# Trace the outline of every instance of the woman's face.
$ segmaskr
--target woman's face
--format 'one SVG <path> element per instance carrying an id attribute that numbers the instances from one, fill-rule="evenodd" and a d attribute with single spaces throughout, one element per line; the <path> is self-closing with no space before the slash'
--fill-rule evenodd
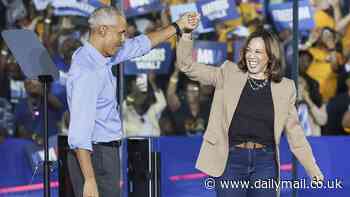
<path id="1" fill-rule="evenodd" d="M 332 49 L 335 48 L 336 42 L 334 33 L 327 29 L 324 29 L 321 35 L 321 39 L 324 44 L 325 44 L 328 49 Z"/>
<path id="2" fill-rule="evenodd" d="M 269 59 L 266 50 L 264 41 L 261 37 L 257 37 L 255 38 L 254 38 L 249 42 L 245 52 L 245 58 L 249 73 L 254 74 L 264 73 L 268 64 Z"/>

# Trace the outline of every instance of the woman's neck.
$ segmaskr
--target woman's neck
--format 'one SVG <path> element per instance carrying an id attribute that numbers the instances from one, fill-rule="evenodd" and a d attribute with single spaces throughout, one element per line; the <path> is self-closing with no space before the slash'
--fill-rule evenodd
<path id="1" fill-rule="evenodd" d="M 269 78 L 263 73 L 258 73 L 254 74 L 252 73 L 248 73 L 248 75 L 249 77 L 254 79 L 263 80 Z"/>

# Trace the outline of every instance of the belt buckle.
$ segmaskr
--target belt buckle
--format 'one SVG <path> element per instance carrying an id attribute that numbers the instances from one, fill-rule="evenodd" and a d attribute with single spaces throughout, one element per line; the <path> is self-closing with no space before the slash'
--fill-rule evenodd
<path id="1" fill-rule="evenodd" d="M 249 149 L 255 148 L 254 147 L 254 143 L 250 141 L 248 141 L 245 143 L 245 147 Z"/>
<path id="2" fill-rule="evenodd" d="M 120 141 L 116 140 L 118 141 L 114 141 L 110 142 L 110 145 L 113 147 L 120 147 Z"/>

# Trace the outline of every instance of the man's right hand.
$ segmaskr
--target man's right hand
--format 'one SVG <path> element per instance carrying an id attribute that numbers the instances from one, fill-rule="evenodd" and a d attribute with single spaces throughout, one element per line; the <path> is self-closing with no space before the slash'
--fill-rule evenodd
<path id="1" fill-rule="evenodd" d="M 91 179 L 86 179 L 84 185 L 83 193 L 83 197 L 99 197 L 98 190 L 96 182 L 97 181 L 93 178 L 89 178 Z"/>

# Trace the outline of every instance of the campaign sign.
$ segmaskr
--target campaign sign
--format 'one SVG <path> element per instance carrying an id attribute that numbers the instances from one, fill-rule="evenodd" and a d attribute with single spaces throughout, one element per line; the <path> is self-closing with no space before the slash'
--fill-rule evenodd
<path id="1" fill-rule="evenodd" d="M 198 0 L 196 3 L 197 8 L 201 16 L 202 23 L 204 28 L 213 27 L 213 21 L 222 22 L 239 18 L 240 16 L 236 9 L 236 5 L 235 0 Z"/>
<path id="2" fill-rule="evenodd" d="M 238 63 L 239 59 L 240 59 L 241 51 L 242 48 L 246 40 L 243 38 L 242 38 L 235 40 L 233 43 L 233 62 Z"/>
<path id="3" fill-rule="evenodd" d="M 52 0 L 52 5 L 55 9 L 53 14 L 61 16 L 64 15 L 74 15 L 86 17 L 90 16 L 91 13 L 97 8 L 104 6 L 110 5 L 110 0 L 83 0 L 85 1 L 79 0 Z"/>
<path id="4" fill-rule="evenodd" d="M 125 62 L 124 64 L 125 72 L 126 75 L 135 75 L 141 73 L 147 73 L 151 71 L 157 74 L 168 74 L 170 69 L 171 61 L 172 63 L 173 53 L 170 43 L 162 43 L 143 56 L 135 58 Z"/>
<path id="5" fill-rule="evenodd" d="M 209 65 L 213 65 L 220 66 L 227 58 L 227 45 L 224 43 L 209 41 L 196 41 L 194 44 L 193 53 L 193 57 L 196 62 Z"/>
<path id="6" fill-rule="evenodd" d="M 197 12 L 198 14 L 198 11 L 195 3 L 189 3 L 187 4 L 183 4 L 171 6 L 170 7 L 171 18 L 172 22 L 174 22 L 180 18 L 181 16 L 182 15 L 187 12 Z M 204 28 L 202 22 L 200 22 L 197 28 L 197 29 L 194 30 L 194 33 L 205 33 L 214 31 L 214 28 L 210 27 L 206 28 Z"/>
<path id="7" fill-rule="evenodd" d="M 271 16 L 277 31 L 281 31 L 288 28 L 292 28 L 293 22 L 293 2 L 285 2 L 287 3 L 271 4 L 269 6 L 268 11 Z M 301 0 L 303 1 L 299 1 L 299 30 L 302 31 L 307 31 L 312 29 L 315 25 L 313 15 L 314 15 L 313 10 L 310 5 L 308 0 Z"/>
<path id="8" fill-rule="evenodd" d="M 122 4 L 126 17 L 130 17 L 142 15 L 152 12 L 161 10 L 165 7 L 161 4 L 160 0 L 123 0 Z"/>

